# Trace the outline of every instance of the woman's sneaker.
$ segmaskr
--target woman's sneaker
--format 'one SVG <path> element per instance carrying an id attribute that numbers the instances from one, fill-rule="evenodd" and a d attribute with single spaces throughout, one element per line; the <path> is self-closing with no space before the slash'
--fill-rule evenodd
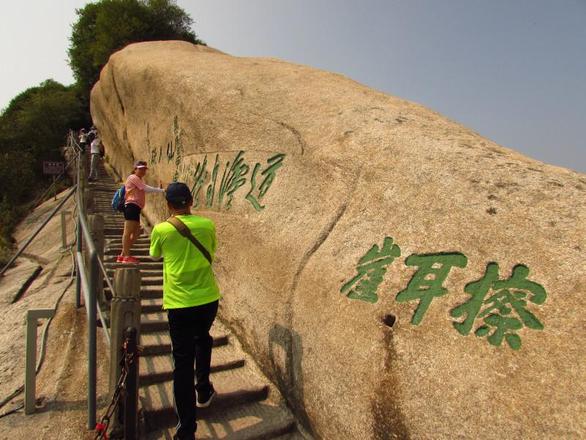
<path id="1" fill-rule="evenodd" d="M 140 261 L 136 258 L 131 256 L 127 256 L 126 258 L 125 256 L 123 262 L 127 264 L 139 264 Z"/>
<path id="2" fill-rule="evenodd" d="M 209 388 L 207 392 L 202 392 L 196 391 L 197 398 L 196 401 L 196 406 L 199 408 L 204 408 L 209 407 L 216 393 L 212 384 L 210 382 L 210 384 Z"/>

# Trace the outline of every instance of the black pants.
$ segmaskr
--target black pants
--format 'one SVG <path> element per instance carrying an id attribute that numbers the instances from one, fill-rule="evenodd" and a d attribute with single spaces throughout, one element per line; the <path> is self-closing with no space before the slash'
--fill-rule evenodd
<path id="1" fill-rule="evenodd" d="M 218 307 L 218 301 L 200 306 L 168 310 L 168 317 L 174 362 L 173 383 L 175 407 L 179 422 L 177 426 L 177 434 L 180 439 L 192 439 L 196 430 L 196 403 L 195 390 L 208 392 L 210 384 L 209 379 L 212 347 L 213 341 L 209 331 L 215 319 Z M 195 377 L 198 385 L 194 385 L 194 360 L 195 362 Z"/>

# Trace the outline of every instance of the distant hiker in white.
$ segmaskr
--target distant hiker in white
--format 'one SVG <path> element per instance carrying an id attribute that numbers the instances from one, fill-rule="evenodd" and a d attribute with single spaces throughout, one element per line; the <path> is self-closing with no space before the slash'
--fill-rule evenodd
<path id="1" fill-rule="evenodd" d="M 103 149 L 100 137 L 98 135 L 91 143 L 90 149 L 91 155 L 91 162 L 90 173 L 88 177 L 88 181 L 95 181 L 98 176 L 98 167 L 100 159 L 102 155 Z"/>
<path id="2" fill-rule="evenodd" d="M 86 133 L 84 128 L 81 128 L 79 135 L 79 142 L 81 149 L 81 151 L 85 152 L 87 147 L 88 136 Z"/>

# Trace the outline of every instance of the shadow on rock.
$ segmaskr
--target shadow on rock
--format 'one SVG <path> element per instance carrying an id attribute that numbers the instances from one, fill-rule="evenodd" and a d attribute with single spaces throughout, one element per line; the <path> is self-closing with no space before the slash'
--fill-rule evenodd
<path id="1" fill-rule="evenodd" d="M 308 416 L 304 407 L 304 393 L 302 363 L 303 349 L 301 339 L 298 333 L 293 330 L 277 324 L 271 328 L 269 335 L 269 358 L 276 383 L 281 393 L 285 398 L 288 404 L 293 411 L 298 420 L 307 431 L 311 433 L 312 431 Z"/>

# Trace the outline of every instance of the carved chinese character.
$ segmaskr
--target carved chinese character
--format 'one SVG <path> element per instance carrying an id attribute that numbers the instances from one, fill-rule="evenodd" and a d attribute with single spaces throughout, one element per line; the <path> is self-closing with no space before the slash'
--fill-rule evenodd
<path id="1" fill-rule="evenodd" d="M 505 280 L 499 280 L 499 267 L 497 263 L 489 263 L 483 278 L 477 281 L 466 284 L 464 291 L 472 296 L 468 301 L 452 309 L 450 313 L 453 318 L 466 317 L 463 321 L 453 323 L 454 327 L 463 335 L 469 334 L 477 318 L 482 319 L 483 324 L 476 329 L 475 334 L 479 336 L 486 336 L 489 343 L 499 347 L 504 339 L 512 349 L 518 350 L 521 346 L 521 338 L 516 332 L 524 326 L 537 330 L 543 330 L 543 325 L 536 316 L 527 309 L 527 301 L 540 305 L 546 301 L 547 293 L 542 286 L 526 279 L 530 269 L 523 265 L 518 265 L 513 268 L 512 276 Z"/>
<path id="2" fill-rule="evenodd" d="M 252 174 L 250 183 L 252 187 L 246 196 L 246 200 L 250 202 L 257 211 L 261 211 L 265 207 L 260 202 L 272 184 L 276 175 L 276 171 L 281 167 L 285 156 L 286 155 L 281 153 L 273 156 L 267 160 L 268 167 L 259 173 L 261 167 L 261 163 L 256 163 Z M 257 188 L 257 179 L 261 181 Z"/>
<path id="3" fill-rule="evenodd" d="M 433 299 L 448 293 L 447 289 L 442 286 L 453 266 L 463 268 L 467 266 L 467 257 L 460 253 L 443 254 L 410 255 L 404 263 L 411 266 L 420 266 L 410 281 L 406 289 L 397 294 L 396 299 L 399 302 L 404 302 L 418 300 L 420 301 L 411 319 L 411 323 L 418 326 L 421 322 Z"/>
<path id="4" fill-rule="evenodd" d="M 194 182 L 191 189 L 191 192 L 193 196 L 193 206 L 198 208 L 199 204 L 199 195 L 200 191 L 204 184 L 208 176 L 207 167 L 207 154 L 202 163 L 198 162 L 195 171 L 193 175 Z"/>
<path id="5" fill-rule="evenodd" d="M 234 194 L 240 187 L 244 185 L 246 181 L 245 176 L 249 170 L 249 166 L 244 161 L 244 151 L 239 151 L 231 166 L 227 161 L 220 186 L 218 197 L 219 208 L 221 209 L 223 205 L 225 196 L 227 196 L 227 200 L 225 204 L 225 209 L 230 209 L 233 199 Z"/>
<path id="6" fill-rule="evenodd" d="M 206 207 L 211 208 L 213 205 L 217 179 L 218 173 L 220 166 L 219 156 L 217 153 L 212 173 L 211 180 L 207 188 L 206 193 Z"/>
<path id="7" fill-rule="evenodd" d="M 343 285 L 340 291 L 351 299 L 356 299 L 372 303 L 378 302 L 377 290 L 389 265 L 393 262 L 395 258 L 400 256 L 401 252 L 399 246 L 393 243 L 393 239 L 389 237 L 385 237 L 382 248 L 379 249 L 378 245 L 373 245 L 369 251 L 359 260 L 357 268 L 357 275 Z"/>

